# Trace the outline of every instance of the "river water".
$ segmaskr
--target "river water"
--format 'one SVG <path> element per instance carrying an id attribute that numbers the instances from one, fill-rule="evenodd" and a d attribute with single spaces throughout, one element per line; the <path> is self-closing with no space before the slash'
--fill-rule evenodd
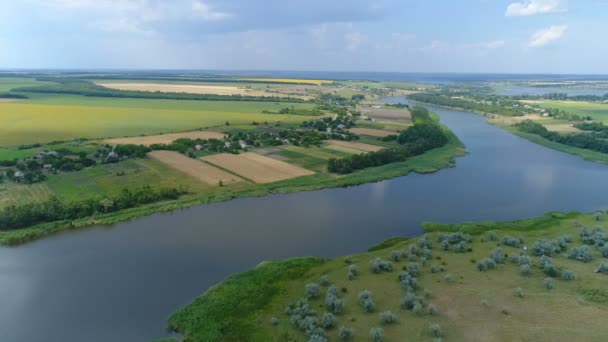
<path id="1" fill-rule="evenodd" d="M 371 245 L 391 236 L 412 236 L 421 233 L 420 223 L 426 221 L 451 222 L 489 220 L 508 220 L 540 215 L 548 211 L 563 210 L 591 211 L 608 208 L 608 167 L 536 145 L 485 123 L 483 117 L 465 112 L 429 107 L 440 115 L 442 122 L 451 128 L 467 146 L 468 155 L 457 159 L 456 167 L 425 175 L 417 174 L 362 186 L 236 200 L 150 216 L 108 227 L 99 227 L 63 234 L 18 247 L 0 249 L 0 342 L 87 341 L 146 341 L 166 335 L 166 319 L 169 314 L 230 274 L 250 268 L 267 259 L 312 255 L 330 257 L 363 251 Z"/>

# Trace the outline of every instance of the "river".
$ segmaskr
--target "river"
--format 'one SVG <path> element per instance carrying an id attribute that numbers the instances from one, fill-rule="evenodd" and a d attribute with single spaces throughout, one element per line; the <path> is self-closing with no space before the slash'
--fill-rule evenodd
<path id="1" fill-rule="evenodd" d="M 362 186 L 236 200 L 150 216 L 108 227 L 99 227 L 62 234 L 22 246 L 0 249 L 0 342 L 87 341 L 146 341 L 166 335 L 166 320 L 169 314 L 230 274 L 248 269 L 267 259 L 312 255 L 330 257 L 364 251 L 371 245 L 391 236 L 412 236 L 421 233 L 420 223 L 426 221 L 451 222 L 489 220 L 508 220 L 541 215 L 548 211 L 570 210 L 591 211 L 608 207 L 608 166 L 597 164 L 534 144 L 485 123 L 483 117 L 465 112 L 429 107 L 440 115 L 442 122 L 451 128 L 467 146 L 468 155 L 457 159 L 456 167 L 425 175 L 416 174 Z"/>

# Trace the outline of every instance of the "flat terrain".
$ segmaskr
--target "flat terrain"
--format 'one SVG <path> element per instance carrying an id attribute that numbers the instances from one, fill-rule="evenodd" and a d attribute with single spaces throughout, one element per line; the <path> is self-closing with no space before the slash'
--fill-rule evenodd
<path id="1" fill-rule="evenodd" d="M 154 134 L 179 131 L 184 131 L 213 126 L 221 126 L 228 122 L 232 125 L 247 124 L 254 122 L 300 122 L 307 119 L 306 115 L 293 115 L 261 114 L 263 110 L 276 111 L 287 106 L 294 106 L 294 108 L 312 109 L 313 104 L 235 101 L 190 101 L 131 99 L 107 99 L 66 96 L 48 96 L 20 102 L 0 103 L 0 146 L 11 146 L 30 143 L 83 138 L 108 138 Z"/>
<path id="2" fill-rule="evenodd" d="M 220 182 L 223 184 L 229 184 L 242 181 L 239 177 L 222 170 L 196 159 L 189 158 L 179 153 L 171 151 L 154 151 L 147 154 L 152 158 L 166 164 L 175 169 L 199 180 L 211 186 L 219 186 Z"/>
<path id="3" fill-rule="evenodd" d="M 411 113 L 406 109 L 387 108 L 383 106 L 375 105 L 362 105 L 357 107 L 357 110 L 361 112 L 365 116 L 379 120 L 403 120 L 407 121 L 411 120 Z"/>
<path id="4" fill-rule="evenodd" d="M 261 184 L 269 183 L 314 174 L 314 172 L 305 169 L 285 162 L 250 152 L 236 155 L 232 154 L 220 154 L 203 157 L 202 159 L 212 164 L 228 170 L 245 178 Z"/>
<path id="5" fill-rule="evenodd" d="M 335 82 L 331 80 L 326 80 L 304 79 L 290 79 L 268 78 L 239 78 L 238 80 L 244 81 L 265 82 L 277 83 L 296 84 L 303 84 L 319 85 L 331 84 Z"/>
<path id="6" fill-rule="evenodd" d="M 587 263 L 567 258 L 569 249 L 583 245 L 579 233 L 582 227 L 606 226 L 605 222 L 594 221 L 593 215 L 555 214 L 540 218 L 499 224 L 432 225 L 430 256 L 425 265 L 419 246 L 420 238 L 388 241 L 371 252 L 354 255 L 329 261 L 312 258 L 299 258 L 261 264 L 256 269 L 231 277 L 170 318 L 170 323 L 194 340 L 218 332 L 223 340 L 236 340 L 245 335 L 253 341 L 308 341 L 306 335 L 293 323 L 285 312 L 286 307 L 304 297 L 305 284 L 320 283 L 320 277 L 326 274 L 329 284 L 335 286 L 343 305 L 342 313 L 335 314 L 334 326 L 323 330 L 328 341 L 338 341 L 338 327 L 351 327 L 355 341 L 368 341 L 371 327 L 381 327 L 384 332 L 384 341 L 430 341 L 434 338 L 429 328 L 431 324 L 439 324 L 443 340 L 453 341 L 605 341 L 608 331 L 604 318 L 608 313 L 608 291 L 605 285 L 608 275 L 594 272 L 598 264 L 606 261 L 595 247 L 590 248 L 593 260 Z M 573 271 L 576 279 L 567 281 L 555 276 L 553 290 L 543 286 L 546 277 L 531 247 L 540 239 L 554 240 L 566 233 L 573 238 L 564 252 L 553 255 L 553 262 L 561 271 Z M 507 258 L 494 269 L 482 272 L 477 269 L 477 262 L 489 257 L 499 246 L 503 250 L 497 255 L 527 255 L 531 263 L 531 272 L 528 276 L 520 275 L 520 266 Z M 402 306 L 401 302 L 407 292 L 397 278 L 400 271 L 419 267 L 415 292 L 422 309 L 418 314 Z M 465 245 L 471 250 L 459 253 L 450 248 L 444 250 L 437 241 L 442 231 L 453 232 L 460 230 L 473 233 L 472 241 Z M 319 296 L 308 301 L 319 322 L 328 309 L 325 300 L 328 286 L 320 286 Z M 372 312 L 365 312 L 357 296 L 364 290 L 370 290 L 375 304 Z M 506 236 L 523 237 L 528 250 L 499 244 L 500 240 Z M 378 257 L 391 263 L 392 271 L 371 272 L 371 262 Z M 383 324 L 379 315 L 388 309 L 398 317 L 395 323 Z M 358 268 L 358 274 L 350 281 L 347 275 L 352 264 Z M 248 293 L 266 293 L 263 299 L 248 300 Z M 227 303 L 239 302 L 238 316 Z M 394 250 L 404 255 L 396 260 L 390 260 Z M 489 229 L 496 231 L 496 240 L 490 240 Z M 436 309 L 436 314 L 429 314 L 428 308 L 432 304 Z M 521 288 L 521 296 L 516 295 L 516 288 Z M 270 324 L 273 317 L 277 320 L 276 325 Z M 245 312 L 240 307 L 250 307 Z"/>
<path id="7" fill-rule="evenodd" d="M 191 140 L 200 139 L 204 140 L 211 139 L 216 139 L 220 140 L 224 139 L 225 135 L 221 133 L 208 131 L 191 131 L 193 132 L 174 133 L 158 135 L 144 136 L 140 137 L 122 138 L 108 139 L 103 142 L 110 144 L 131 144 L 149 146 L 155 144 L 169 144 L 179 139 L 184 138 L 193 139 Z"/>
<path id="8" fill-rule="evenodd" d="M 111 89 L 128 90 L 155 92 L 168 92 L 183 93 L 204 94 L 227 95 L 258 96 L 269 96 L 288 97 L 289 95 L 277 92 L 275 93 L 270 93 L 263 90 L 254 89 L 236 86 L 216 85 L 203 85 L 181 84 L 157 83 L 97 83 L 97 84 Z"/>
<path id="9" fill-rule="evenodd" d="M 546 108 L 557 108 L 581 116 L 589 116 L 595 120 L 603 122 L 604 124 L 608 124 L 608 103 L 583 102 L 581 101 L 521 101 L 524 102 L 531 102 Z"/>
<path id="10" fill-rule="evenodd" d="M 385 137 L 390 135 L 394 135 L 397 133 L 396 132 L 388 130 L 375 129 L 365 128 L 352 128 L 349 130 L 353 133 L 361 135 L 365 135 L 377 137 Z"/>
<path id="11" fill-rule="evenodd" d="M 382 147 L 380 146 L 373 145 L 362 143 L 349 141 L 333 140 L 326 140 L 327 144 L 332 145 L 343 147 L 353 150 L 356 150 L 364 152 L 374 152 L 382 149 Z"/>

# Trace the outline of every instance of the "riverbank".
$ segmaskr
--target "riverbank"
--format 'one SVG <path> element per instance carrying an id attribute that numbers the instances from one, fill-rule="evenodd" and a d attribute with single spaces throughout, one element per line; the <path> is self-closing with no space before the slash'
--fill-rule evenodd
<path id="1" fill-rule="evenodd" d="M 447 167 L 454 166 L 455 158 L 465 154 L 465 149 L 462 143 L 447 127 L 442 126 L 449 139 L 445 146 L 430 151 L 422 155 L 410 158 L 406 161 L 366 169 L 344 176 L 322 173 L 269 184 L 265 185 L 261 184 L 241 190 L 230 190 L 213 195 L 195 196 L 189 196 L 176 201 L 164 202 L 147 205 L 110 214 L 69 221 L 46 223 L 27 228 L 0 232 L 0 245 L 18 245 L 65 231 L 80 229 L 96 225 L 109 225 L 161 212 L 168 212 L 200 205 L 227 201 L 238 198 L 265 196 L 271 194 L 280 194 L 329 188 L 354 186 L 372 182 L 376 182 L 396 177 L 404 176 L 412 172 L 419 173 L 431 173 Z"/>
<path id="2" fill-rule="evenodd" d="M 168 324 L 188 341 L 268 341 L 282 339 L 308 341 L 307 334 L 298 327 L 306 327 L 311 335 L 323 336 L 331 341 L 350 332 L 355 339 L 369 338 L 371 332 L 381 330 L 386 339 L 406 336 L 418 340 L 429 340 L 435 337 L 443 337 L 453 341 L 534 339 L 540 341 L 580 339 L 600 342 L 608 333 L 608 329 L 598 317 L 608 314 L 608 292 L 602 287 L 608 275 L 593 272 L 603 261 L 601 249 L 591 246 L 579 247 L 590 241 L 583 239 L 593 226 L 604 226 L 603 215 L 572 213 L 551 213 L 539 218 L 500 223 L 476 223 L 449 225 L 424 224 L 430 235 L 396 243 L 385 249 L 328 260 L 313 258 L 297 258 L 263 263 L 254 269 L 228 278 L 170 317 Z M 586 250 L 591 260 L 580 261 L 572 251 Z M 303 296 L 308 296 L 307 301 L 296 304 Z M 550 255 L 549 259 L 539 257 L 539 253 Z M 598 234 L 606 234 L 601 227 Z"/>
<path id="3" fill-rule="evenodd" d="M 437 107 L 468 112 L 483 116 L 487 118 L 487 122 L 495 126 L 505 130 L 515 135 L 528 140 L 534 143 L 556 150 L 580 157 L 586 160 L 604 164 L 608 164 L 608 155 L 598 152 L 574 147 L 550 141 L 542 137 L 524 132 L 521 131 L 515 127 L 508 125 L 502 124 L 488 116 L 495 115 L 499 116 L 499 114 L 481 112 L 462 108 L 415 101 L 410 100 L 410 102 L 422 105 L 431 105 Z"/>

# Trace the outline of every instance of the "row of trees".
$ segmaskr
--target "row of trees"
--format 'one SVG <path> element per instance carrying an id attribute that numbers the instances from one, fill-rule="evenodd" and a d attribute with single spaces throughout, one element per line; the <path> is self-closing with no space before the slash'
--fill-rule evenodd
<path id="1" fill-rule="evenodd" d="M 512 100 L 507 97 L 501 97 L 494 95 L 478 95 L 474 99 L 472 94 L 457 96 L 446 91 L 447 92 L 434 92 L 420 93 L 408 95 L 410 100 L 426 103 L 472 111 L 486 113 L 498 113 L 509 116 L 522 116 L 528 111 L 521 107 L 518 102 Z M 461 97 L 466 96 L 466 98 Z"/>
<path id="2" fill-rule="evenodd" d="M 604 153 L 608 153 L 608 142 L 600 136 L 597 136 L 593 134 L 562 134 L 555 132 L 548 131 L 543 125 L 530 120 L 526 120 L 515 125 L 520 131 L 540 136 L 550 141 L 578 148 Z"/>
<path id="3" fill-rule="evenodd" d="M 157 190 L 152 189 L 149 185 L 132 190 L 124 189 L 118 195 L 101 198 L 95 198 L 69 203 L 64 203 L 57 198 L 53 197 L 46 201 L 38 203 L 30 203 L 22 205 L 11 205 L 0 210 L 0 230 L 13 230 L 27 227 L 42 223 L 83 218 L 99 214 L 115 212 L 121 210 L 135 207 L 141 205 L 166 200 L 176 200 L 187 191 L 182 188 L 164 188 Z"/>
<path id="4" fill-rule="evenodd" d="M 353 155 L 349 157 L 340 159 L 330 159 L 328 162 L 328 171 L 336 173 L 345 174 L 370 167 L 386 165 L 391 163 L 404 161 L 409 158 L 415 156 L 420 155 L 432 149 L 444 146 L 449 140 L 445 132 L 437 123 L 433 121 L 427 109 L 421 107 L 417 107 L 412 110 L 412 118 L 414 125 L 401 132 L 397 138 L 397 140 L 401 146 L 363 154 Z"/>

